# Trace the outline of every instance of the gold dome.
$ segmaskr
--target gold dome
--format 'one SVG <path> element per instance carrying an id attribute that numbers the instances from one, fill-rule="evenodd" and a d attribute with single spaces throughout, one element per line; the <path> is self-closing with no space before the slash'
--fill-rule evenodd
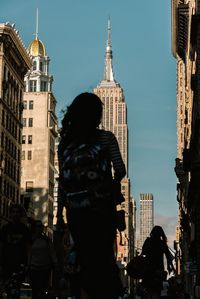
<path id="1" fill-rule="evenodd" d="M 42 56 L 46 56 L 46 50 L 44 45 L 41 40 L 37 39 L 39 38 L 37 36 L 36 39 L 31 42 L 28 47 L 28 49 L 30 53 L 30 55 L 35 56 L 41 55 Z"/>

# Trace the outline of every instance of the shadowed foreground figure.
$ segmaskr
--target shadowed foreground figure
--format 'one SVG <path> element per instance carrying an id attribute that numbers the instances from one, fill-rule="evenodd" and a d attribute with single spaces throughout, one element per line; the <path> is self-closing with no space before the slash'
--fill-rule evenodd
<path id="1" fill-rule="evenodd" d="M 162 282 L 166 279 L 167 273 L 164 267 L 164 254 L 167 260 L 167 269 L 169 274 L 174 271 L 174 267 L 172 263 L 172 256 L 167 245 L 167 238 L 161 226 L 154 226 L 149 236 L 145 241 L 142 248 L 142 255 L 145 255 L 147 260 L 147 265 L 148 271 L 142 282 L 148 291 L 150 297 L 146 298 L 156 298 L 154 299 L 160 298 L 160 294 L 162 287 Z"/>
<path id="2" fill-rule="evenodd" d="M 20 288 L 20 285 L 24 278 L 24 274 L 22 270 L 26 268 L 28 259 L 30 243 L 30 233 L 26 225 L 21 221 L 24 215 L 24 210 L 21 206 L 17 204 L 10 205 L 10 222 L 6 224 L 1 228 L 0 233 L 0 282 L 5 283 L 11 279 L 14 273 L 19 274 L 21 271 L 23 274 L 19 276 L 19 280 L 17 284 L 16 289 L 18 290 L 18 294 L 15 298 L 20 298 L 19 292 Z"/>
<path id="3" fill-rule="evenodd" d="M 102 103 L 99 97 L 91 93 L 82 93 L 76 97 L 67 110 L 62 121 L 61 140 L 59 146 L 59 156 L 61 196 L 62 203 L 67 209 L 67 219 L 70 231 L 74 241 L 75 248 L 80 266 L 80 287 L 85 295 L 81 298 L 100 299 L 117 299 L 121 293 L 122 289 L 122 284 L 120 280 L 114 253 L 114 243 L 116 236 L 116 205 L 113 196 L 113 182 L 119 183 L 126 173 L 117 141 L 113 133 L 108 131 L 98 129 L 102 115 Z M 80 179 L 73 187 L 73 182 L 67 185 L 67 181 L 74 170 L 70 169 L 69 156 L 70 147 L 75 146 L 85 147 L 95 144 L 95 148 L 91 149 L 91 162 L 93 154 L 101 148 L 105 154 L 106 158 L 104 168 L 104 175 L 99 182 L 98 171 L 90 169 L 93 162 L 84 165 L 86 169 L 81 171 L 88 179 Z M 58 221 L 61 217 L 62 209 L 58 210 Z M 111 166 L 113 166 L 114 172 L 114 178 L 112 177 Z M 63 173 L 63 163 L 66 167 Z M 104 158 L 102 156 L 102 163 Z M 71 155 L 76 151 L 74 150 Z"/>
<path id="4" fill-rule="evenodd" d="M 39 220 L 35 220 L 33 224 L 33 231 L 32 242 L 30 252 L 30 259 L 29 263 L 30 273 L 30 282 L 32 289 L 32 299 L 43 299 L 47 298 L 46 294 L 49 289 L 51 283 L 50 282 L 51 274 L 53 269 L 55 270 L 57 266 L 57 259 L 52 241 L 44 232 L 44 227 L 43 223 Z"/>

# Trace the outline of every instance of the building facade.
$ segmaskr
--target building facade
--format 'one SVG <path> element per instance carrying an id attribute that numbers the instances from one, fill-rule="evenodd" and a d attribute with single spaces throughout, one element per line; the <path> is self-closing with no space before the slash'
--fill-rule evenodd
<path id="1" fill-rule="evenodd" d="M 24 77 L 26 73 L 31 66 L 31 60 L 25 47 L 14 24 L 12 25 L 8 23 L 2 23 L 0 26 L 0 225 L 9 219 L 9 206 L 13 203 L 20 203 L 21 164 L 21 152 L 22 130 L 22 117 L 23 105 L 24 83 Z"/>
<path id="2" fill-rule="evenodd" d="M 151 231 L 154 225 L 154 209 L 153 194 L 151 193 L 141 193 L 140 196 L 140 235 L 139 248 L 141 249 L 146 238 L 149 237 Z"/>
<path id="3" fill-rule="evenodd" d="M 127 110 L 124 93 L 122 88 L 119 83 L 115 80 L 113 70 L 112 59 L 113 59 L 111 46 L 110 31 L 110 18 L 108 21 L 107 38 L 107 42 L 105 58 L 104 75 L 103 79 L 98 86 L 94 89 L 94 93 L 98 95 L 101 99 L 103 103 L 103 112 L 102 121 L 101 125 L 103 129 L 112 131 L 115 135 L 118 141 L 119 146 L 122 156 L 124 162 L 126 167 L 127 173 L 126 177 L 122 180 L 121 187 L 122 192 L 125 198 L 125 201 L 122 205 L 125 210 L 126 218 L 126 229 L 123 233 L 123 241 L 118 246 L 118 253 L 117 258 L 122 267 L 126 264 L 130 257 L 129 254 L 134 252 L 134 228 L 133 226 L 134 222 L 134 218 L 133 211 L 134 205 L 133 200 L 130 193 L 130 180 L 128 176 L 128 135 L 127 114 Z"/>
<path id="4" fill-rule="evenodd" d="M 54 182 L 55 167 L 54 163 L 55 153 L 55 142 L 57 135 L 57 119 L 55 111 L 56 105 L 56 100 L 52 92 L 52 86 L 53 78 L 49 72 L 49 64 L 50 60 L 47 54 L 43 42 L 38 38 L 38 34 L 36 34 L 36 38 L 31 42 L 28 48 L 32 61 L 32 67 L 30 71 L 28 71 L 25 77 L 25 89 L 23 105 L 23 119 L 22 148 L 22 172 L 21 189 L 22 199 L 30 209 L 32 205 L 32 210 L 28 209 L 28 213 L 34 212 L 34 218 L 41 220 L 46 227 L 48 235 L 52 235 L 53 231 L 53 214 Z"/>
<path id="5" fill-rule="evenodd" d="M 179 206 L 178 216 L 179 222 L 177 234 L 179 240 L 175 242 L 177 254 L 177 275 L 181 276 L 185 290 L 190 296 L 190 298 L 200 298 L 200 202 L 200 114 L 200 0 L 172 0 L 172 53 L 176 60 L 177 64 L 177 89 L 176 93 L 177 109 L 177 155 L 175 167 L 175 171 L 177 178 L 177 199 Z"/>

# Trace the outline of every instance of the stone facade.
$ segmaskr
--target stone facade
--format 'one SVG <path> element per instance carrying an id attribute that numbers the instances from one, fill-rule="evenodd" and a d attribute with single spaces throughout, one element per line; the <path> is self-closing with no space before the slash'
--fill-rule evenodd
<path id="1" fill-rule="evenodd" d="M 35 40 L 31 42 L 28 48 L 32 59 L 32 67 L 25 77 L 25 81 L 26 91 L 24 95 L 23 123 L 22 144 L 22 179 L 21 188 L 22 198 L 28 207 L 28 214 L 36 219 L 42 220 L 49 235 L 53 237 L 53 207 L 55 176 L 56 169 L 54 164 L 55 154 L 55 143 L 57 135 L 57 119 L 55 111 L 56 107 L 56 100 L 52 92 L 52 84 L 53 78 L 49 73 L 49 58 L 46 53 L 46 50 L 43 43 L 39 40 L 37 35 Z"/>
<path id="2" fill-rule="evenodd" d="M 22 129 L 23 93 L 24 95 L 24 77 L 26 73 L 31 66 L 31 61 L 27 51 L 23 44 L 18 32 L 15 28 L 15 24 L 11 25 L 8 23 L 0 24 L 0 225 L 9 219 L 9 206 L 13 203 L 20 203 L 21 164 L 21 151 Z"/>
<path id="3" fill-rule="evenodd" d="M 198 293 L 200 282 L 200 183 L 200 110 L 200 31 L 200 1 L 190 0 L 186 1 L 172 0 L 172 52 L 177 61 L 177 155 L 175 167 L 175 171 L 177 176 L 177 199 L 179 206 L 179 224 L 177 234 L 179 239 L 176 243 L 177 255 L 178 258 L 177 263 L 177 275 L 180 275 L 184 284 L 185 291 L 195 298 L 200 298 Z"/>

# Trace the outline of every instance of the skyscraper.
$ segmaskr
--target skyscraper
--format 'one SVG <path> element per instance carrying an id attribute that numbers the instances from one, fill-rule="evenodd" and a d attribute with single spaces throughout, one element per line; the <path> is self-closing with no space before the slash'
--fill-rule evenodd
<path id="1" fill-rule="evenodd" d="M 24 77 L 26 73 L 31 66 L 31 60 L 14 24 L 2 23 L 0 26 L 0 225 L 6 221 L 8 221 L 10 204 L 20 202 L 21 161 L 21 147 L 22 125 L 23 98 L 24 88 Z"/>
<path id="2" fill-rule="evenodd" d="M 125 202 L 123 204 L 126 214 L 126 230 L 123 235 L 123 246 L 118 245 L 118 257 L 122 262 L 126 262 L 129 257 L 129 252 L 134 249 L 129 249 L 132 245 L 133 241 L 132 240 L 130 244 L 130 234 L 133 235 L 133 205 L 131 204 L 130 191 L 130 181 L 128 177 L 128 137 L 127 114 L 127 109 L 123 90 L 119 83 L 115 80 L 114 75 L 112 61 L 113 57 L 112 53 L 110 33 L 111 29 L 110 24 L 110 17 L 108 20 L 107 37 L 107 41 L 105 59 L 104 74 L 103 79 L 98 86 L 94 89 L 94 93 L 98 95 L 101 99 L 103 103 L 103 112 L 102 121 L 101 125 L 103 129 L 112 131 L 115 135 L 118 141 L 123 160 L 125 164 L 127 171 L 127 176 L 123 179 L 121 188 L 123 194 L 125 198 Z"/>
<path id="3" fill-rule="evenodd" d="M 22 148 L 22 184 L 21 184 L 24 203 L 28 206 L 29 202 L 33 204 L 34 214 L 34 218 L 42 220 L 48 231 L 48 234 L 52 235 L 53 223 L 53 207 L 54 185 L 54 175 L 55 171 L 54 167 L 55 145 L 55 141 L 57 134 L 57 120 L 55 112 L 56 100 L 52 92 L 52 86 L 53 78 L 49 73 L 49 61 L 50 61 L 43 43 L 38 37 L 38 30 L 36 30 L 36 37 L 30 44 L 28 48 L 32 59 L 32 67 L 25 77 L 25 85 L 26 91 L 24 95 L 23 125 Z"/>
<path id="4" fill-rule="evenodd" d="M 140 248 L 142 248 L 142 246 L 145 240 L 149 235 L 154 225 L 154 211 L 153 198 L 153 194 L 149 193 L 141 193 L 140 196 L 140 243 Z"/>

